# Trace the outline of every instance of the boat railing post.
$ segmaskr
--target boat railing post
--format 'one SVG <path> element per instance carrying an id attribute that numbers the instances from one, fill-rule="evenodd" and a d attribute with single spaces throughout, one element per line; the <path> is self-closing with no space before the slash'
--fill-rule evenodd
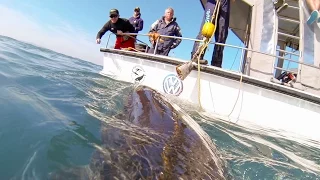
<path id="1" fill-rule="evenodd" d="M 112 33 L 109 33 L 106 45 L 106 48 L 108 48 L 108 44 Z"/>
<path id="2" fill-rule="evenodd" d="M 245 48 L 244 50 L 243 48 L 241 51 L 241 57 L 239 63 L 239 67 L 238 71 L 242 74 L 242 69 L 244 56 L 244 52 L 246 52 Z"/>
<path id="3" fill-rule="evenodd" d="M 153 53 L 155 56 L 157 48 L 158 44 L 160 38 L 157 38 L 155 48 L 154 46 L 154 51 Z M 161 37 L 161 36 L 160 35 L 160 37 Z"/>

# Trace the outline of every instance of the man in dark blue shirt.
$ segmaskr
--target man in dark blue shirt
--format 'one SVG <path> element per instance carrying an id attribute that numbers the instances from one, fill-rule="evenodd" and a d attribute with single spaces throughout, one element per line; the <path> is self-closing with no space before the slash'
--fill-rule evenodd
<path id="1" fill-rule="evenodd" d="M 139 33 L 138 32 L 143 30 L 144 21 L 143 20 L 141 17 L 140 9 L 141 8 L 137 7 L 134 9 L 134 13 L 132 17 L 130 18 L 129 19 L 130 23 L 134 26 L 135 30 L 135 33 Z"/>

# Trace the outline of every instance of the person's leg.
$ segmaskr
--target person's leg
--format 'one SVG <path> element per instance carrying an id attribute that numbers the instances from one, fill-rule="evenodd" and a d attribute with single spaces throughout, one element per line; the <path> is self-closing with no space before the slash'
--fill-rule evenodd
<path id="1" fill-rule="evenodd" d="M 310 16 L 307 20 L 307 24 L 310 25 L 314 23 L 319 17 L 319 11 L 317 10 L 315 10 L 311 12 Z"/>
<path id="2" fill-rule="evenodd" d="M 230 11 L 230 0 L 223 0 L 225 1 L 221 1 L 221 7 L 219 11 L 218 22 L 216 29 L 215 36 L 215 40 L 217 43 L 221 43 L 225 44 L 228 34 L 229 23 Z M 218 67 L 222 67 L 223 56 L 224 46 L 219 45 L 215 45 L 214 50 L 212 57 L 211 65 L 214 66 Z"/>
<path id="3" fill-rule="evenodd" d="M 148 53 L 153 54 L 154 54 L 155 49 L 153 48 L 155 47 L 151 47 L 148 49 Z"/>
<path id="4" fill-rule="evenodd" d="M 201 39 L 202 41 L 202 37 L 203 38 L 201 33 L 203 25 L 207 22 L 211 20 L 213 12 L 215 7 L 216 1 L 214 0 L 207 0 L 207 2 L 206 4 L 203 18 L 198 35 L 197 35 L 196 39 Z M 193 51 L 192 49 L 191 55 L 191 59 L 192 59 L 194 54 L 196 53 L 199 47 L 199 42 L 194 42 Z M 201 58 L 202 60 L 205 53 L 203 53 L 203 56 L 202 54 Z"/>
<path id="5" fill-rule="evenodd" d="M 166 48 L 168 49 L 165 49 L 161 51 L 159 51 L 159 55 L 169 56 L 168 55 L 171 49 L 170 48 Z"/>
<path id="6" fill-rule="evenodd" d="M 116 41 L 115 44 L 114 49 L 120 49 L 121 48 L 122 38 L 120 37 L 116 37 Z"/>
<path id="7" fill-rule="evenodd" d="M 128 42 L 129 40 L 128 44 L 128 48 L 129 47 L 136 49 L 135 47 L 136 41 L 134 38 L 129 38 Z M 136 50 L 131 50 L 134 51 Z"/>
<path id="8" fill-rule="evenodd" d="M 315 5 L 317 5 L 317 1 L 319 0 L 305 0 L 309 9 L 311 12 L 315 10 L 317 10 L 318 6 Z"/>
<path id="9" fill-rule="evenodd" d="M 310 16 L 307 20 L 307 24 L 310 25 L 314 23 L 319 17 L 319 13 L 318 10 L 315 10 L 311 12 Z"/>
<path id="10" fill-rule="evenodd" d="M 122 41 L 121 46 L 121 48 L 135 48 L 134 42 L 135 42 L 133 38 L 130 38 L 127 40 Z"/>
<path id="11" fill-rule="evenodd" d="M 320 1 L 318 0 L 314 0 L 315 9 L 319 11 L 320 11 Z"/>
<path id="12" fill-rule="evenodd" d="M 316 21 L 319 17 L 319 13 L 318 11 L 319 7 L 319 3 L 318 0 L 306 0 L 307 5 L 311 12 L 310 16 L 307 20 L 307 24 L 310 25 Z"/>
<path id="13" fill-rule="evenodd" d="M 320 1 L 318 0 L 314 0 L 315 2 L 315 7 L 317 8 L 319 16 L 318 14 L 319 17 L 318 20 L 318 23 L 320 23 Z"/>

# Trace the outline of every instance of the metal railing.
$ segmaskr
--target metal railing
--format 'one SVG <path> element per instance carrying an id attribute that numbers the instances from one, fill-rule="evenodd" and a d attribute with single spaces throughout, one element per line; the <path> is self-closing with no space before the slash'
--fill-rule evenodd
<path id="1" fill-rule="evenodd" d="M 320 67 L 319 67 L 309 64 L 281 56 L 276 55 L 268 53 L 266 53 L 256 50 L 251 49 L 244 47 L 232 45 L 221 43 L 214 42 L 210 42 L 210 44 L 218 45 L 228 47 L 239 49 L 246 51 L 248 51 L 265 55 L 285 60 L 307 66 L 320 70 Z M 153 53 L 154 55 L 156 54 L 156 50 L 158 46 L 159 42 L 159 39 L 164 38 L 171 38 L 175 39 L 188 40 L 196 42 L 202 42 L 205 40 L 201 40 L 193 38 L 189 38 L 173 36 L 159 35 L 160 38 L 158 38 L 154 47 L 154 49 L 155 49 Z M 134 36 L 149 36 L 149 34 L 129 33 L 124 33 L 121 35 Z M 277 51 L 280 51 L 285 53 L 290 54 L 297 56 L 301 56 L 301 51 L 299 54 L 286 51 L 285 50 L 277 49 Z M 274 69 L 277 69 L 289 72 L 294 72 L 292 71 L 277 67 L 274 67 Z M 110 33 L 108 38 L 107 45 L 108 45 L 110 37 L 111 34 L 115 34 L 114 33 Z M 240 66 L 243 60 L 243 56 L 240 60 Z M 148 44 L 143 42 L 143 43 L 147 45 L 146 49 L 147 49 L 149 45 Z M 143 41 L 138 40 L 141 42 Z"/>

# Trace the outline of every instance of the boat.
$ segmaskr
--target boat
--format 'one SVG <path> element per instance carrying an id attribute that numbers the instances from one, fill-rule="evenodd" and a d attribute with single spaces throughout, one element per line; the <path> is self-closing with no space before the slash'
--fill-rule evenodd
<path id="1" fill-rule="evenodd" d="M 211 42 L 210 43 L 241 49 L 244 53 L 241 62 L 242 63 L 238 72 L 193 62 L 190 74 L 182 80 L 177 74 L 177 67 L 189 61 L 179 58 L 147 53 L 143 50 L 135 51 L 120 50 L 108 48 L 100 48 L 100 52 L 104 53 L 103 66 L 100 74 L 117 80 L 149 86 L 165 95 L 173 96 L 196 105 L 206 112 L 216 115 L 229 122 L 245 126 L 253 125 L 262 129 L 269 129 L 276 133 L 282 133 L 320 143 L 320 67 L 320 51 L 314 51 L 320 48 L 320 29 L 318 23 L 311 26 L 306 24 L 306 20 L 310 14 L 304 0 L 280 0 L 276 1 L 270 0 L 238 0 L 231 4 L 230 28 L 246 46 L 242 47 Z M 297 69 L 289 69 L 284 67 L 285 62 L 297 63 Z M 180 37 L 184 40 L 197 40 L 192 38 Z M 204 8 L 206 0 L 200 0 Z M 288 47 L 298 52 L 287 51 Z M 296 58 L 287 58 L 288 53 Z M 139 36 L 144 34 L 134 34 Z"/>

